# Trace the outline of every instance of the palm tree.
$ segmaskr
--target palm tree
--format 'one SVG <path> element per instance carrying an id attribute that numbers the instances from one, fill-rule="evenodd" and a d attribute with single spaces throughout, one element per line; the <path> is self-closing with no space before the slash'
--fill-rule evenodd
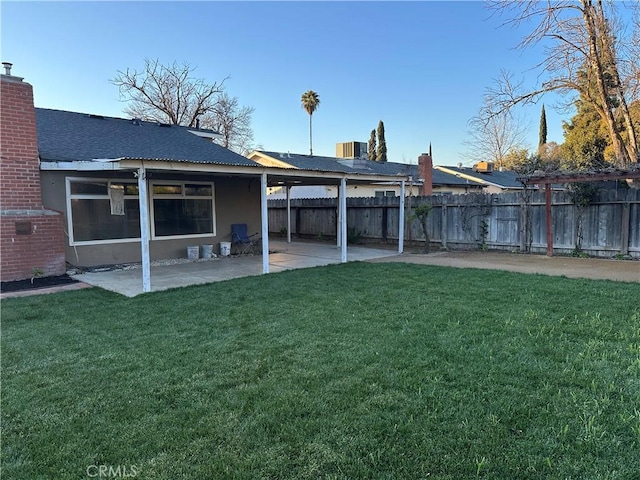
<path id="1" fill-rule="evenodd" d="M 320 103 L 319 97 L 317 93 L 311 90 L 303 93 L 301 98 L 302 108 L 304 108 L 309 115 L 310 121 L 309 127 L 310 141 L 310 156 L 313 156 L 312 143 L 312 116 L 315 111 Z"/>

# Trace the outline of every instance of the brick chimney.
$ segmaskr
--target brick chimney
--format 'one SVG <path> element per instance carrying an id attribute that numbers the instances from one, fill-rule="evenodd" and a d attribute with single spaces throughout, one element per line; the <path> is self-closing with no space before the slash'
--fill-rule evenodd
<path id="1" fill-rule="evenodd" d="M 40 180 L 39 158 L 32 85 L 11 74 L 11 63 L 3 62 L 5 72 L 0 77 L 0 247 L 0 277 L 2 281 L 20 280 L 37 276 L 62 275 L 66 270 L 65 256 L 63 218 L 60 212 L 45 209 L 42 204 Z"/>
<path id="2" fill-rule="evenodd" d="M 424 196 L 428 196 L 433 194 L 433 185 L 432 187 L 433 179 L 433 164 L 432 160 L 431 153 L 422 153 L 418 158 L 418 171 L 419 177 L 423 182 L 420 191 L 420 195 Z"/>

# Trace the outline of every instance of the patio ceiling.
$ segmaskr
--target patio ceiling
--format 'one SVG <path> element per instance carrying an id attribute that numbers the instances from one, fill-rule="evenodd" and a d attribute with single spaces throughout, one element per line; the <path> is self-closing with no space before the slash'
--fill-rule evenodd
<path id="1" fill-rule="evenodd" d="M 229 165 L 214 163 L 189 162 L 148 159 L 115 158 L 117 159 L 97 159 L 93 161 L 57 162 L 41 162 L 41 170 L 86 171 L 128 171 L 135 172 L 142 167 L 150 174 L 157 172 L 170 173 L 174 175 L 197 174 L 214 174 L 220 176 L 231 176 L 259 177 L 266 172 L 268 186 L 325 185 L 339 185 L 344 178 L 349 184 L 388 183 L 399 183 L 409 178 L 401 175 L 386 175 L 350 172 L 307 170 L 288 168 L 269 167 L 257 164 L 255 166 Z"/>

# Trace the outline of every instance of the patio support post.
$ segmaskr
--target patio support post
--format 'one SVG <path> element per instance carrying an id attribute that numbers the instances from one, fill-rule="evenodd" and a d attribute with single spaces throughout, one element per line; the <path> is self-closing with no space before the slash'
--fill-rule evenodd
<path id="1" fill-rule="evenodd" d="M 261 179 L 261 226 L 262 246 L 263 268 L 263 273 L 265 274 L 269 273 L 269 253 L 268 230 L 268 215 L 267 192 L 267 174 L 262 172 Z"/>
<path id="2" fill-rule="evenodd" d="M 286 188 L 286 196 L 287 218 L 287 242 L 291 244 L 291 213 L 290 194 L 291 186 L 287 185 Z"/>
<path id="3" fill-rule="evenodd" d="M 341 203 L 342 183 L 337 186 L 337 211 L 336 234 L 336 244 L 339 248 L 341 245 L 341 237 L 342 239 L 341 230 L 342 226 L 341 213 Z"/>
<path id="4" fill-rule="evenodd" d="M 141 244 L 142 272 L 143 292 L 147 293 L 151 291 L 150 274 L 150 265 L 149 242 L 150 235 L 149 230 L 148 200 L 146 174 L 146 170 L 143 165 L 137 170 L 138 182 L 140 220 Z"/>
<path id="5" fill-rule="evenodd" d="M 340 222 L 340 230 L 341 252 L 341 262 L 346 264 L 347 260 L 347 210 L 346 199 L 347 193 L 346 182 L 346 178 L 343 177 L 341 180 L 340 189 L 340 196 L 339 200 L 340 204 L 339 212 Z"/>
<path id="6" fill-rule="evenodd" d="M 398 253 L 401 254 L 403 253 L 404 245 L 404 234 L 405 212 L 405 182 L 403 179 L 401 182 L 400 194 L 399 213 L 398 238 Z"/>

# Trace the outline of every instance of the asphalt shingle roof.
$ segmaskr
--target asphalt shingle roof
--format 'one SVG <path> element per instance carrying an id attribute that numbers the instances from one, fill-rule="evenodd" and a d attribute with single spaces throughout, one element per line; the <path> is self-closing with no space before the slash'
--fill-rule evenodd
<path id="1" fill-rule="evenodd" d="M 445 166 L 441 167 L 449 170 L 470 176 L 488 182 L 498 185 L 504 188 L 511 188 L 522 189 L 524 185 L 516 179 L 522 175 L 520 175 L 515 172 L 506 170 L 502 171 L 498 170 L 494 170 L 490 173 L 486 173 L 476 172 L 470 167 Z"/>
<path id="2" fill-rule="evenodd" d="M 36 119 L 39 151 L 42 161 L 60 161 L 69 162 L 119 158 L 175 161 L 240 166 L 258 166 L 253 161 L 189 132 L 196 129 L 173 125 L 163 125 L 152 122 L 139 121 L 137 125 L 131 120 L 49 109 L 36 108 Z"/>
<path id="3" fill-rule="evenodd" d="M 354 166 L 345 165 L 339 161 L 348 162 L 353 159 L 336 158 L 338 157 L 312 156 L 285 152 L 263 151 L 259 152 L 277 160 L 291 165 L 296 168 L 311 170 L 330 171 L 340 171 L 348 173 L 364 173 L 380 175 L 405 176 L 410 176 L 416 180 L 419 178 L 418 165 L 393 162 L 378 162 L 370 160 L 360 159 L 355 159 Z M 471 183 L 464 179 L 434 169 L 432 181 L 433 185 L 462 186 L 467 186 Z"/>
<path id="4" fill-rule="evenodd" d="M 259 152 L 299 169 L 316 171 L 341 172 L 347 173 L 362 172 L 361 170 L 356 170 L 337 162 L 338 159 L 333 157 L 313 156 L 285 152 L 263 151 Z"/>

